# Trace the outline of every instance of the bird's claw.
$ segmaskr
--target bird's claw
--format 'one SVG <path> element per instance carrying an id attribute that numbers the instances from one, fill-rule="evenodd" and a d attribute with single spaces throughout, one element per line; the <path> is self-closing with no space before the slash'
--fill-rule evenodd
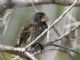
<path id="1" fill-rule="evenodd" d="M 34 44 L 30 47 L 35 49 L 33 50 L 37 52 L 40 50 L 40 53 L 42 53 L 44 49 L 45 48 L 41 45 L 43 44 L 37 43 L 35 44 Z"/>

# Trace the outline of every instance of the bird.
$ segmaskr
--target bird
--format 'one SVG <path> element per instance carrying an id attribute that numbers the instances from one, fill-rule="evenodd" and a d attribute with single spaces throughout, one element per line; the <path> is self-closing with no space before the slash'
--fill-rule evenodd
<path id="1" fill-rule="evenodd" d="M 22 43 L 23 44 L 27 44 L 27 45 L 31 42 L 39 35 L 46 29 L 48 28 L 47 20 L 48 21 L 49 20 L 47 16 L 44 12 L 37 12 L 29 22 L 24 25 L 22 30 L 21 31 L 21 32 L 18 43 L 14 46 L 16 47 L 20 47 Z M 36 41 L 33 45 L 32 43 L 32 47 L 34 47 L 38 45 L 42 48 L 40 49 L 43 49 L 42 44 L 41 46 L 40 41 L 43 41 L 41 40 L 39 41 Z"/>

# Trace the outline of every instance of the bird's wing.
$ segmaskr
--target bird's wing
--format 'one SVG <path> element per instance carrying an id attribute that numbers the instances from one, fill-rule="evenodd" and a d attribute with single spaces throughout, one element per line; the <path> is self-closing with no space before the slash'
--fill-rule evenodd
<path id="1" fill-rule="evenodd" d="M 19 40 L 17 45 L 19 46 L 23 43 L 27 43 L 26 42 L 30 36 L 31 30 L 30 32 L 32 25 L 32 23 L 27 23 L 29 24 L 25 24 L 21 30 L 21 33 L 19 35 Z"/>

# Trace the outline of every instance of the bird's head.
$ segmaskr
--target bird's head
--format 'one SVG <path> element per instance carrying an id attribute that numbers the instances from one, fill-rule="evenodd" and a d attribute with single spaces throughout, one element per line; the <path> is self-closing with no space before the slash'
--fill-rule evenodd
<path id="1" fill-rule="evenodd" d="M 37 12 L 39 13 L 36 13 L 34 17 L 34 21 L 39 24 L 44 23 L 46 23 L 48 20 L 48 18 L 45 13 L 41 12 Z"/>

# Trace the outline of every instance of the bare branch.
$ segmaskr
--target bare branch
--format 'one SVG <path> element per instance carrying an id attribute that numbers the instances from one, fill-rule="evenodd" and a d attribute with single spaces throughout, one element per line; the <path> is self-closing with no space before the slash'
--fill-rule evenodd
<path id="1" fill-rule="evenodd" d="M 18 7 L 31 6 L 32 4 L 32 0 L 0 0 L 0 5 L 1 7 L 4 3 L 4 5 L 7 4 L 8 8 L 11 8 L 14 4 L 17 8 Z M 34 2 L 36 5 L 49 4 L 56 4 L 60 5 L 69 6 L 75 1 L 73 0 L 34 0 Z M 80 0 L 78 0 L 78 3 L 74 6 L 80 6 Z"/>
<path id="2" fill-rule="evenodd" d="M 52 45 L 50 46 L 60 47 L 60 48 L 65 49 L 69 51 L 71 51 L 79 55 L 80 55 L 80 53 L 72 49 L 65 47 L 55 44 L 51 44 L 48 46 Z M 59 50 L 60 50 L 61 49 L 59 49 Z"/>
<path id="3" fill-rule="evenodd" d="M 9 46 L 3 45 L 0 44 L 0 51 L 5 52 L 11 53 L 17 55 L 18 55 L 24 58 L 31 60 L 36 60 L 33 56 L 33 55 L 26 51 L 25 50 L 24 48 L 17 48 Z"/>
<path id="4" fill-rule="evenodd" d="M 58 31 L 54 25 L 53 27 L 52 27 L 55 32 L 56 32 L 57 36 L 61 36 L 59 32 Z"/>
<path id="5" fill-rule="evenodd" d="M 54 43 L 58 41 L 63 40 L 61 39 L 65 37 L 69 34 L 71 34 L 69 33 L 75 30 L 80 27 L 80 25 L 77 24 L 80 24 L 79 22 L 75 23 L 76 26 L 69 31 L 65 33 L 65 34 L 61 36 L 57 39 L 52 42 Z M 73 22 L 72 26 L 74 24 Z"/>

